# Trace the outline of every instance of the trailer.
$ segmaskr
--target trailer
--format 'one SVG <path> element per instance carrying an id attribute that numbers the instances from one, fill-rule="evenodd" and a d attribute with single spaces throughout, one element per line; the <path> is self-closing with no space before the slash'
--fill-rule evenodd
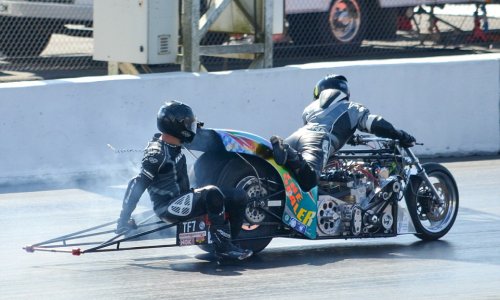
<path id="1" fill-rule="evenodd" d="M 448 4 L 475 4 L 479 6 L 500 2 L 498 0 L 344 0 L 284 0 L 284 18 L 287 30 L 286 36 L 295 45 L 335 45 L 339 51 L 349 51 L 361 45 L 362 41 L 366 39 L 389 39 L 395 36 L 397 30 L 409 25 L 408 21 L 404 18 L 406 12 L 420 6 L 442 6 Z M 50 41 L 51 34 L 60 33 L 69 35 L 91 37 L 93 21 L 93 0 L 0 0 L 0 53 L 6 56 L 39 56 Z M 198 0 L 206 7 L 219 0 Z"/>
<path id="2" fill-rule="evenodd" d="M 474 26 L 477 31 L 473 34 L 478 34 L 481 29 L 478 21 L 486 19 L 486 4 L 498 3 L 498 0 L 393 0 L 287 0 L 285 12 L 288 23 L 288 34 L 296 45 L 323 45 L 330 44 L 335 46 L 338 52 L 351 51 L 355 48 L 360 46 L 362 41 L 373 39 L 381 40 L 395 38 L 397 31 L 402 30 L 413 31 L 422 36 L 433 30 L 437 30 L 437 22 L 440 21 L 451 27 L 454 26 L 439 18 L 434 11 L 435 7 L 441 8 L 448 4 L 463 5 L 476 5 L 477 9 L 471 17 L 476 18 Z M 429 25 L 425 26 L 425 33 L 415 21 L 415 15 L 426 15 Z M 462 30 L 455 25 L 455 30 Z"/>

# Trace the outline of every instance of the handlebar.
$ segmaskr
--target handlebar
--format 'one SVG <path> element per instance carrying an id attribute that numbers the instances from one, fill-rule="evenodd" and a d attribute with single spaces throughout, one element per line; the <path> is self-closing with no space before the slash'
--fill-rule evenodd
<path id="1" fill-rule="evenodd" d="M 399 146 L 399 140 L 395 139 L 388 138 L 384 138 L 371 135 L 364 135 L 354 134 L 347 142 L 348 144 L 353 146 L 360 145 L 365 145 L 370 142 L 381 142 L 398 144 Z M 423 143 L 415 143 L 415 145 L 423 145 Z"/>
<path id="2" fill-rule="evenodd" d="M 375 136 L 367 135 L 363 135 L 355 134 L 349 139 L 347 143 L 354 146 L 358 145 L 362 145 L 366 144 L 370 142 L 395 142 L 395 140 L 387 138 L 383 138 Z"/>

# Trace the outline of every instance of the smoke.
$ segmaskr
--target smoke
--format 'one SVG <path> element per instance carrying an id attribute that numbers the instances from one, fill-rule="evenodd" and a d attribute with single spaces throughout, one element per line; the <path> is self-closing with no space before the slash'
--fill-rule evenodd
<path id="1" fill-rule="evenodd" d="M 44 213 L 49 213 L 59 216 L 70 224 L 73 215 L 78 212 L 77 224 L 70 226 L 63 224 L 53 224 L 54 228 L 66 229 L 62 230 L 61 234 L 66 234 L 65 230 L 76 231 L 104 223 L 116 221 L 121 210 L 122 202 L 129 180 L 137 175 L 140 171 L 143 150 L 135 149 L 118 149 L 112 145 L 108 145 L 109 153 L 106 164 L 88 164 L 84 170 L 59 170 L 54 168 L 50 169 L 35 169 L 25 176 L 19 176 L 4 178 L 0 178 L 0 193 L 17 193 L 38 192 L 30 194 L 37 197 L 42 190 L 44 195 L 51 194 L 55 195 L 52 204 L 50 199 L 47 200 L 47 208 L 44 208 Z M 139 228 L 131 234 L 153 229 L 163 225 L 153 212 L 149 195 L 146 190 L 142 196 L 132 216 L 137 224 L 158 224 Z M 175 237 L 175 226 L 140 238 L 142 240 L 171 237 Z M 199 153 L 190 153 L 184 150 L 188 163 L 188 169 L 192 169 L 191 167 Z M 94 161 L 91 155 L 86 155 L 82 153 L 81 160 Z M 110 225 L 107 229 L 112 229 L 117 225 Z M 18 201 L 23 201 L 21 193 Z"/>

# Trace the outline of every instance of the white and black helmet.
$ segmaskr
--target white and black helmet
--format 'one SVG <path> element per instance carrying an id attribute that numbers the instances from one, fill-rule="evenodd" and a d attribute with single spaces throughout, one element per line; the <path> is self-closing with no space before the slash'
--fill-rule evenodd
<path id="1" fill-rule="evenodd" d="M 186 104 L 176 101 L 168 101 L 159 109 L 157 117 L 157 127 L 160 132 L 171 135 L 179 139 L 183 143 L 190 143 L 196 134 L 197 126 L 196 118 L 191 108 Z"/>
<path id="2" fill-rule="evenodd" d="M 349 88 L 348 86 L 346 76 L 334 74 L 330 74 L 318 81 L 314 88 L 313 94 L 314 100 L 319 99 L 321 92 L 325 90 L 330 89 L 338 91 L 342 94 L 343 98 L 349 100 L 350 94 Z"/>

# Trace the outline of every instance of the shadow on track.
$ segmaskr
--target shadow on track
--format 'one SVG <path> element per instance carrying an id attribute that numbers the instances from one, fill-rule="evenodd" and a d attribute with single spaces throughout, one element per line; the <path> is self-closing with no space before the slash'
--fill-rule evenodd
<path id="1" fill-rule="evenodd" d="M 320 266 L 338 263 L 345 260 L 397 259 L 401 260 L 408 259 L 432 259 L 447 260 L 454 259 L 454 244 L 447 241 L 441 241 L 427 242 L 419 241 L 409 244 L 388 243 L 380 244 L 373 244 L 373 239 L 371 244 L 362 243 L 345 245 L 331 244 L 319 245 L 283 247 L 267 249 L 245 261 L 237 262 L 229 262 L 222 265 L 217 265 L 212 254 L 198 254 L 195 258 L 201 261 L 191 262 L 172 262 L 173 257 L 147 258 L 138 259 L 131 266 L 148 269 L 159 269 L 183 272 L 190 272 L 221 276 L 240 276 L 244 270 L 262 270 L 282 268 L 296 266 Z M 175 258 L 182 260 L 187 256 L 179 256 Z M 168 260 L 168 263 L 161 263 L 162 260 Z"/>

